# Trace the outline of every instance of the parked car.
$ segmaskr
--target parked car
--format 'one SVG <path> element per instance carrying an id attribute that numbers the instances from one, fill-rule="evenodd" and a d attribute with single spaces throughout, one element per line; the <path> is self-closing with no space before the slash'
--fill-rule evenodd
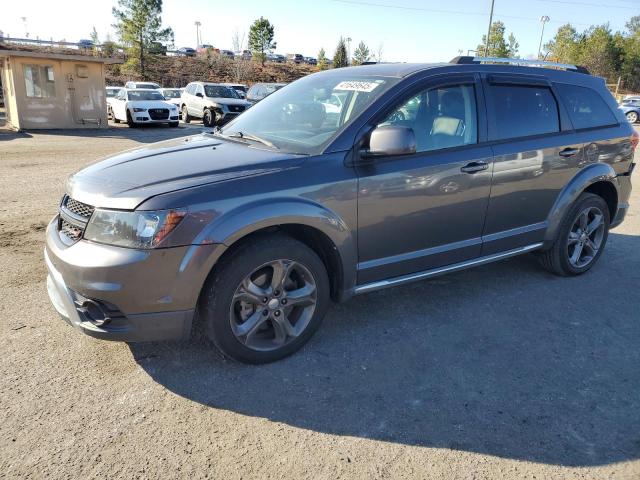
<path id="1" fill-rule="evenodd" d="M 624 97 L 621 103 L 626 103 L 637 100 L 640 100 L 640 95 L 628 95 Z"/>
<path id="2" fill-rule="evenodd" d="M 129 81 L 125 83 L 125 87 L 123 88 L 130 89 L 159 89 L 161 88 L 159 84 L 152 82 L 147 82 L 141 81 L 143 82 L 135 81 Z"/>
<path id="3" fill-rule="evenodd" d="M 278 63 L 285 63 L 286 61 L 286 57 L 282 55 L 274 53 L 271 53 L 266 55 L 267 60 L 271 62 Z"/>
<path id="4" fill-rule="evenodd" d="M 285 83 L 257 83 L 252 85 L 247 92 L 246 99 L 253 104 L 258 102 L 262 100 L 271 94 L 280 89 L 286 85 Z"/>
<path id="5" fill-rule="evenodd" d="M 89 39 L 81 39 L 76 43 L 78 44 L 78 48 L 83 49 L 90 49 L 94 47 L 95 45 L 93 41 Z"/>
<path id="6" fill-rule="evenodd" d="M 234 53 L 232 51 L 228 50 L 220 50 L 220 55 L 227 58 L 234 59 L 235 57 Z"/>
<path id="7" fill-rule="evenodd" d="M 622 104 L 619 108 L 625 115 L 628 121 L 632 124 L 637 123 L 640 119 L 640 98 L 636 100 L 632 99 L 627 102 Z"/>
<path id="8" fill-rule="evenodd" d="M 202 82 L 191 82 L 185 89 L 182 96 L 182 104 L 181 109 L 183 122 L 189 123 L 194 118 L 199 119 L 201 118 L 205 126 L 220 126 L 244 112 L 251 104 L 240 97 L 234 89 L 222 84 Z"/>
<path id="9" fill-rule="evenodd" d="M 180 108 L 181 106 L 181 97 L 184 89 L 180 88 L 160 88 L 159 90 L 162 95 L 166 101 Z"/>
<path id="10" fill-rule="evenodd" d="M 240 58 L 244 60 L 251 60 L 253 55 L 252 56 L 252 52 L 249 50 L 244 50 L 241 52 L 234 52 L 234 54 L 236 58 Z"/>
<path id="11" fill-rule="evenodd" d="M 225 83 L 221 84 L 231 88 L 235 90 L 238 95 L 243 99 L 246 99 L 246 95 L 248 90 L 247 86 L 243 84 L 233 83 Z"/>
<path id="12" fill-rule="evenodd" d="M 304 63 L 304 56 L 300 54 L 288 54 L 286 58 L 289 62 L 297 64 Z"/>
<path id="13" fill-rule="evenodd" d="M 304 63 L 308 64 L 309 65 L 317 65 L 317 59 L 312 57 L 304 57 Z"/>
<path id="14" fill-rule="evenodd" d="M 180 47 L 176 52 L 178 56 L 185 56 L 192 57 L 196 56 L 196 50 L 192 48 L 188 47 Z"/>
<path id="15" fill-rule="evenodd" d="M 628 209 L 637 134 L 625 118 L 602 80 L 575 66 L 535 67 L 520 59 L 488 64 L 467 56 L 447 64 L 383 64 L 330 70 L 301 78 L 265 99 L 219 130 L 131 150 L 85 168 L 70 178 L 58 212 L 47 228 L 45 258 L 49 274 L 47 284 L 52 304 L 71 325 L 94 337 L 124 341 L 163 340 L 189 337 L 194 319 L 204 323 L 205 332 L 225 355 L 244 362 L 261 363 L 278 360 L 300 349 L 318 329 L 331 299 L 341 301 L 362 294 L 535 251 L 546 269 L 562 277 L 584 274 L 600 260 L 610 230 L 622 222 Z M 341 97 L 342 110 L 337 124 L 321 123 L 325 101 L 334 95 Z M 425 313 L 430 300 L 420 295 Z M 395 112 L 408 112 L 402 120 Z M 417 103 L 417 110 L 404 106 Z"/>
<path id="16" fill-rule="evenodd" d="M 179 112 L 178 107 L 166 101 L 164 97 L 160 91 L 156 89 L 132 89 L 124 88 L 112 99 L 109 105 L 109 115 L 116 124 L 125 120 L 130 127 L 146 124 L 166 123 L 173 127 L 179 126 Z"/>
<path id="17" fill-rule="evenodd" d="M 149 53 L 159 55 L 167 55 L 167 46 L 159 42 L 152 42 L 149 47 Z"/>
<path id="18" fill-rule="evenodd" d="M 116 97 L 118 93 L 122 90 L 122 87 L 108 86 L 106 88 L 106 99 L 108 115 L 111 120 L 111 107 L 110 109 L 112 99 Z"/>

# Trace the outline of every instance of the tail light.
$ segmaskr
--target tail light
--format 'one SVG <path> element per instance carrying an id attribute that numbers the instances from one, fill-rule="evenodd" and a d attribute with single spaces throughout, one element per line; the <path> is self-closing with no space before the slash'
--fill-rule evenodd
<path id="1" fill-rule="evenodd" d="M 635 149 L 638 145 L 640 141 L 640 134 L 635 130 L 634 130 L 630 138 L 632 149 Z"/>

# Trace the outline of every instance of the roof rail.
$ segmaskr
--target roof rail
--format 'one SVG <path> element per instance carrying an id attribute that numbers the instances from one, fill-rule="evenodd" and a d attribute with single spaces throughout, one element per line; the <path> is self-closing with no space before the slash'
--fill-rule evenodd
<path id="1" fill-rule="evenodd" d="M 450 61 L 451 64 L 465 64 L 484 63 L 505 64 L 525 66 L 550 68 L 566 70 L 570 70 L 585 74 L 590 74 L 590 72 L 584 67 L 571 64 L 559 63 L 541 60 L 532 60 L 512 58 L 477 57 L 465 56 L 457 56 Z"/>

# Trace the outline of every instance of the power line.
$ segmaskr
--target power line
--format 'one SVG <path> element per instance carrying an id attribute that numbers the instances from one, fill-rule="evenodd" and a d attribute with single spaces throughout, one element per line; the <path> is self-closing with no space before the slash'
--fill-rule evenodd
<path id="1" fill-rule="evenodd" d="M 608 9 L 615 8 L 619 9 L 632 10 L 638 10 L 638 7 L 634 7 L 618 5 L 608 5 L 593 3 L 572 1 L 566 0 L 537 0 L 535 1 L 549 3 L 569 5 L 580 6 L 587 6 L 600 7 Z"/>

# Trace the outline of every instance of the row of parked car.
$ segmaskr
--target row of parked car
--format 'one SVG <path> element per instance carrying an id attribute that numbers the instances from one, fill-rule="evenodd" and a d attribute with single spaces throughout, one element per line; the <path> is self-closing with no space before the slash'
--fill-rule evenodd
<path id="1" fill-rule="evenodd" d="M 251 60 L 254 56 L 250 50 L 244 50 L 237 52 L 231 50 L 219 49 L 207 44 L 204 44 L 195 49 L 190 47 L 181 47 L 172 54 L 179 56 L 185 56 L 194 57 L 200 55 L 205 55 L 209 51 L 227 58 L 236 59 Z M 298 64 L 317 65 L 317 59 L 313 57 L 308 57 L 301 54 L 291 54 L 283 55 L 275 53 L 268 53 L 266 56 L 267 61 L 278 63 L 284 63 L 288 62 Z"/>
<path id="2" fill-rule="evenodd" d="M 221 126 L 270 94 L 283 87 L 285 83 L 257 83 L 249 87 L 245 84 L 201 82 L 191 82 L 184 88 L 162 88 L 159 84 L 151 82 L 132 82 L 126 82 L 124 87 L 110 86 L 106 87 L 106 96 L 108 117 L 116 123 L 125 122 L 132 127 L 142 124 L 163 123 L 177 128 L 181 119 L 188 124 L 193 119 L 202 119 L 204 126 Z"/>

